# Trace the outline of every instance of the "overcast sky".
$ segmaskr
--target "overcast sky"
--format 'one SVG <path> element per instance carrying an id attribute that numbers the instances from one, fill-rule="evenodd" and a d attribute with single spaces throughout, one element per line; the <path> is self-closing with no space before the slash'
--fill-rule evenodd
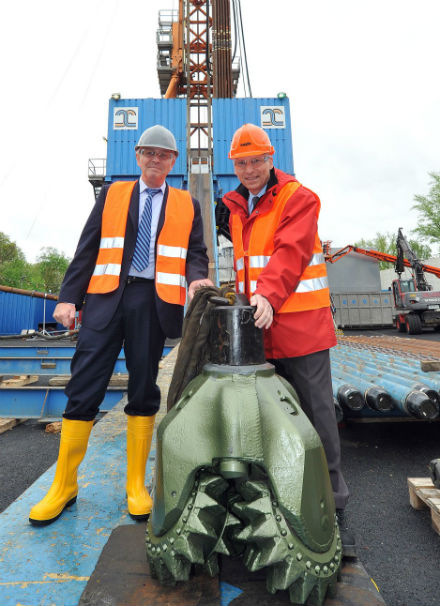
<path id="1" fill-rule="evenodd" d="M 372 239 L 377 231 L 395 233 L 400 226 L 408 236 L 417 223 L 417 213 L 411 209 L 414 195 L 429 193 L 429 171 L 440 171 L 440 82 L 438 75 L 440 51 L 440 0 L 368 0 L 301 0 L 241 0 L 247 53 L 253 97 L 271 97 L 284 90 L 290 98 L 296 178 L 319 194 L 322 202 L 320 237 L 342 247 L 363 237 Z M 177 0 L 77 0 L 73 2 L 16 0 L 3 6 L 0 27 L 0 48 L 2 64 L 0 107 L 2 119 L 0 155 L 0 229 L 21 247 L 29 261 L 34 261 L 41 247 L 51 246 L 72 257 L 83 225 L 95 200 L 87 177 L 88 159 L 106 157 L 108 99 L 114 91 L 131 98 L 160 97 L 156 68 L 156 33 L 159 9 L 178 8 Z"/>

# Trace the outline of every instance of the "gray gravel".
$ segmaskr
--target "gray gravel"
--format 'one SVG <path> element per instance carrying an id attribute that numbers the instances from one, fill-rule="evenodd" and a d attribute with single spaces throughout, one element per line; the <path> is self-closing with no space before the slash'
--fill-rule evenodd
<path id="1" fill-rule="evenodd" d="M 60 434 L 45 433 L 45 425 L 33 420 L 29 420 L 0 435 L 0 513 L 10 504 L 29 486 L 57 460 Z"/>

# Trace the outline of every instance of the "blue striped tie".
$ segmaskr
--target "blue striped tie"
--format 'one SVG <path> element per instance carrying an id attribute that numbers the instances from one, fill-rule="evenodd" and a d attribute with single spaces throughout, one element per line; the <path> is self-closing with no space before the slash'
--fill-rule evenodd
<path id="1" fill-rule="evenodd" d="M 152 208 L 152 198 L 162 190 L 146 188 L 147 195 L 140 223 L 139 222 L 138 233 L 132 263 L 135 269 L 140 272 L 144 270 L 149 265 L 149 258 L 151 234 Z"/>

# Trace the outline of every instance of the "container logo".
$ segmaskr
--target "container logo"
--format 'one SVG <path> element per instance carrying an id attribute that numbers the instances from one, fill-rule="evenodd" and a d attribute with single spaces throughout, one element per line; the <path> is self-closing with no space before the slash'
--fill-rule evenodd
<path id="1" fill-rule="evenodd" d="M 285 129 L 286 127 L 285 109 L 284 106 L 261 106 L 260 109 L 261 123 L 261 127 L 267 129 Z"/>
<path id="2" fill-rule="evenodd" d="M 126 107 L 124 108 L 114 108 L 113 121 L 113 126 L 114 130 L 138 130 L 138 107 Z"/>

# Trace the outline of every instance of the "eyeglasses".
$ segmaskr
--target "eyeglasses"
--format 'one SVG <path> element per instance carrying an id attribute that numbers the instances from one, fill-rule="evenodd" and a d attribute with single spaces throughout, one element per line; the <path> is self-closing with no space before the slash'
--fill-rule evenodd
<path id="1" fill-rule="evenodd" d="M 240 159 L 238 160 L 234 160 L 234 165 L 236 168 L 243 169 L 247 167 L 249 165 L 256 168 L 263 165 L 263 163 L 267 161 L 268 157 L 269 156 L 261 156 L 263 157 L 258 157 L 247 160 Z"/>
<path id="2" fill-rule="evenodd" d="M 140 153 L 148 158 L 153 159 L 151 158 L 157 157 L 159 160 L 164 161 L 170 159 L 172 153 L 170 152 L 152 150 L 152 149 L 141 148 Z"/>

